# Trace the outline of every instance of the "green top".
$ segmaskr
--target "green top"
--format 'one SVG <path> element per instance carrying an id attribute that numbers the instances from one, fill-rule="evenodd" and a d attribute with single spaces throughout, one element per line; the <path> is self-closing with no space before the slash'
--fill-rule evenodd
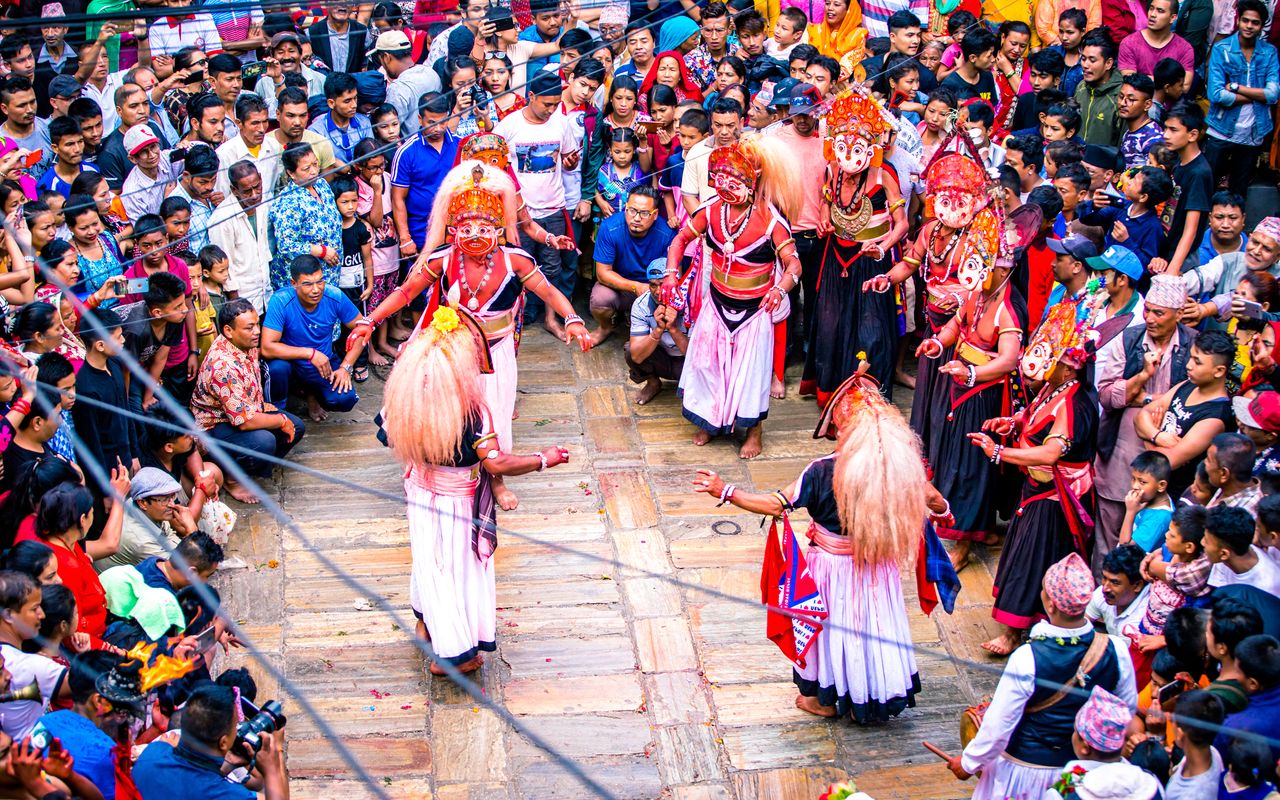
<path id="1" fill-rule="evenodd" d="M 86 14 L 115 14 L 127 11 L 135 11 L 139 7 L 131 0 L 92 0 L 86 10 Z M 116 36 L 105 43 L 105 49 L 108 55 L 111 72 L 120 70 L 119 63 L 120 36 Z M 92 22 L 87 25 L 86 32 L 87 39 L 91 42 L 98 36 L 103 23 L 99 22 Z"/>

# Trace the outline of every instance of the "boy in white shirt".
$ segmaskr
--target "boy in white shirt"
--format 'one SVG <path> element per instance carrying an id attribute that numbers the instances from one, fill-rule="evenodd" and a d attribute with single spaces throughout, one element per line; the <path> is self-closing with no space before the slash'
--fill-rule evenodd
<path id="1" fill-rule="evenodd" d="M 1220 505 L 1207 510 L 1205 534 L 1202 540 L 1206 556 L 1212 565 L 1208 584 L 1215 588 L 1228 585 L 1243 584 L 1254 586 L 1273 595 L 1280 596 L 1280 567 L 1259 548 L 1253 544 L 1255 533 L 1255 523 L 1249 512 L 1241 508 Z"/>
<path id="2" fill-rule="evenodd" d="M 805 41 L 807 35 L 808 19 L 804 12 L 797 7 L 792 6 L 782 10 L 775 24 L 772 37 L 765 41 L 764 46 L 766 54 L 780 61 L 785 62 L 789 61 L 790 54 L 795 47 Z"/>

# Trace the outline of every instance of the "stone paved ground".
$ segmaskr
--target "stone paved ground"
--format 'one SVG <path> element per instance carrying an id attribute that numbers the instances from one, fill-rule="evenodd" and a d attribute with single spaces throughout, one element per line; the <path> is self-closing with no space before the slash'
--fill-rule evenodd
<path id="1" fill-rule="evenodd" d="M 925 738 L 951 751 L 958 747 L 957 716 L 968 705 L 991 694 L 997 675 L 961 664 L 968 659 L 990 665 L 976 644 L 995 632 L 988 613 L 994 560 L 976 564 L 963 574 L 965 590 L 955 615 L 922 616 L 910 584 L 906 589 L 923 685 L 920 705 L 887 726 L 869 728 L 811 717 L 796 710 L 788 663 L 763 635 L 764 615 L 756 603 L 764 532 L 756 518 L 686 491 L 694 469 L 708 465 L 740 485 L 766 490 L 783 486 L 826 447 L 809 438 L 816 415 L 813 403 L 792 397 L 771 409 L 763 457 L 744 464 L 729 441 L 694 449 L 671 390 L 646 407 L 635 407 L 617 339 L 588 354 L 575 353 L 538 331 L 527 334 L 522 348 L 517 449 L 527 451 L 559 442 L 571 449 L 571 465 L 511 481 L 523 500 L 518 512 L 503 514 L 497 562 L 500 647 L 478 676 L 485 693 L 596 777 L 619 798 L 691 800 L 811 800 L 830 781 L 851 776 L 875 798 L 958 798 L 968 794 L 919 743 Z M 420 654 L 383 613 L 357 609 L 357 596 L 268 514 L 247 512 L 230 546 L 249 566 L 218 576 L 225 600 L 264 654 L 300 688 L 390 797 L 401 798 L 540 800 L 591 796 L 543 753 L 445 679 L 428 677 Z M 407 596 L 409 551 L 403 506 L 290 471 L 269 487 L 309 540 L 409 617 Z M 366 382 L 358 411 L 311 429 L 296 455 L 298 463 L 381 490 L 400 493 L 400 469 L 372 435 L 381 381 Z M 371 796 L 288 695 L 288 760 L 295 799 Z M 262 666 L 240 652 L 228 661 L 247 664 L 259 678 L 262 699 L 283 695 Z M 740 532 L 721 536 L 711 530 L 717 519 L 736 522 Z"/>

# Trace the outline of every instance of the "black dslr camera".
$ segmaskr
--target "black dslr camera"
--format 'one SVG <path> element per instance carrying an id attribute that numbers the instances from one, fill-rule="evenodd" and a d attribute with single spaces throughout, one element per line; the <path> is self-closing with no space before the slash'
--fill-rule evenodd
<path id="1" fill-rule="evenodd" d="M 237 728 L 235 747 L 249 754 L 256 754 L 262 746 L 262 733 L 275 733 L 284 728 L 287 721 L 280 702 L 275 700 L 269 701 L 260 707 L 247 700 L 240 698 L 246 719 Z"/>

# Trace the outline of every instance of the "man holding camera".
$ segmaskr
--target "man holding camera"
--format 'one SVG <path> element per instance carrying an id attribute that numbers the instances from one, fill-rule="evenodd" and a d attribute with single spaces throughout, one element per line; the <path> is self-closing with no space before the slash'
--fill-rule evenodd
<path id="1" fill-rule="evenodd" d="M 233 765 L 242 761 L 246 744 L 239 740 L 237 725 L 236 698 L 231 688 L 206 683 L 195 689 L 183 709 L 180 741 L 173 747 L 159 740 L 147 746 L 133 768 L 132 776 L 142 800 L 166 800 L 175 796 L 175 788 L 182 787 L 182 796 L 216 800 L 253 800 L 257 795 L 244 785 L 234 783 L 221 773 L 230 755 Z M 256 754 L 256 772 L 261 772 L 263 793 L 268 800 L 288 800 L 289 788 L 279 733 L 259 733 L 261 745 Z"/>

